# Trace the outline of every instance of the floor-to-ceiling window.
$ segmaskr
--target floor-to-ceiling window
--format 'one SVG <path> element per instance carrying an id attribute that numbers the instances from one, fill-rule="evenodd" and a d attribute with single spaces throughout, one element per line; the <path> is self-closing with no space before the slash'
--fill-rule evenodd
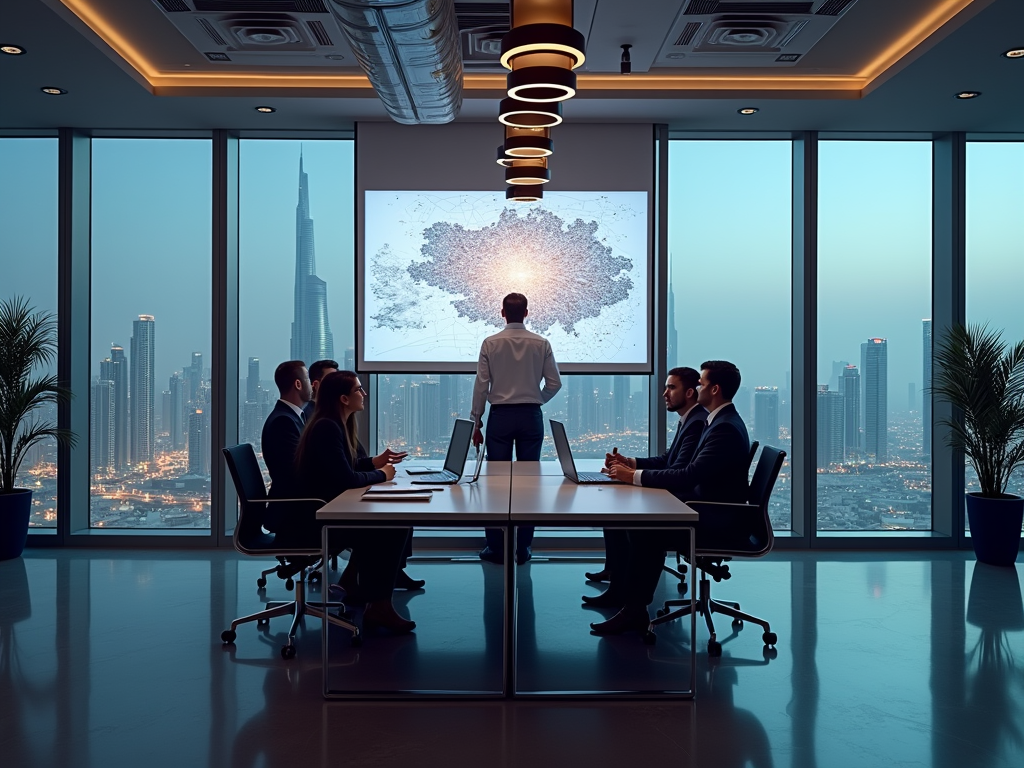
<path id="1" fill-rule="evenodd" d="M 58 230 L 56 224 L 58 209 L 58 144 L 56 138 L 2 138 L 0 142 L 0 225 L 0 301 L 6 302 L 23 297 L 36 312 L 48 313 L 56 318 L 57 308 Z M 16 478 L 17 486 L 33 489 L 30 526 L 37 528 L 52 528 L 56 526 L 57 472 L 57 448 L 55 440 L 47 439 L 34 445 L 27 453 Z M 56 406 L 47 404 L 34 411 L 34 417 L 56 424 Z M 45 368 L 34 371 L 35 376 L 56 374 L 57 361 L 55 356 Z"/>
<path id="2" fill-rule="evenodd" d="M 742 385 L 734 401 L 747 426 L 750 439 L 791 452 L 791 274 L 792 142 L 771 140 L 718 141 L 702 140 L 672 140 L 669 149 L 668 220 L 670 282 L 668 300 L 667 367 L 686 366 L 697 369 L 706 360 L 724 359 L 735 363 L 741 371 Z M 771 518 L 776 529 L 790 529 L 792 521 L 789 460 L 775 487 L 771 502 Z M 669 439 L 678 419 L 669 415 Z M 654 382 L 659 392 L 664 382 Z"/>
<path id="3" fill-rule="evenodd" d="M 1024 142 L 972 142 L 967 143 L 966 210 L 966 317 L 970 324 L 984 324 L 1003 333 L 1003 341 L 1009 346 L 1024 340 L 1024 267 L 1024 192 L 1019 183 L 1024 167 Z M 1008 492 L 1024 496 L 1024 469 L 1019 469 L 1011 476 Z M 977 490 L 977 476 L 968 463 L 966 482 L 968 491 Z"/>
<path id="4" fill-rule="evenodd" d="M 930 364 L 932 149 L 929 141 L 822 141 L 819 146 L 817 417 L 817 526 L 819 530 L 911 530 L 932 528 L 930 458 L 925 441 L 925 424 L 922 420 L 926 367 Z"/>
<path id="5" fill-rule="evenodd" d="M 353 216 L 354 172 L 353 142 L 349 140 L 241 140 L 239 152 L 239 441 L 252 443 L 259 454 L 262 424 L 279 397 L 273 373 L 281 362 L 299 358 L 309 365 L 324 358 L 334 360 L 344 369 L 354 370 L 353 302 L 354 248 Z"/>
<path id="6" fill-rule="evenodd" d="M 90 432 L 91 526 L 106 528 L 208 528 L 210 524 L 210 467 L 213 460 L 210 441 L 211 259 L 211 142 L 204 139 L 95 139 L 92 143 L 92 228 Z"/>

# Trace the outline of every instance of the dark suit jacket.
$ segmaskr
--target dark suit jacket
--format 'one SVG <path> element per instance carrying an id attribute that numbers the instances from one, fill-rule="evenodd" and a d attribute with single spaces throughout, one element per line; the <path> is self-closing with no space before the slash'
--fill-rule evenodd
<path id="1" fill-rule="evenodd" d="M 313 413 L 315 409 L 315 400 L 310 400 L 303 408 L 303 413 L 307 422 L 312 418 Z"/>
<path id="2" fill-rule="evenodd" d="M 302 463 L 298 468 L 301 496 L 317 498 L 329 501 L 344 491 L 386 481 L 384 471 L 374 469 L 371 460 L 360 445 L 354 462 L 349 454 L 346 435 L 340 422 L 328 419 L 322 419 L 311 427 Z"/>
<path id="3" fill-rule="evenodd" d="M 682 424 L 677 427 L 675 436 L 669 450 L 660 456 L 636 459 L 636 468 L 647 471 L 673 468 L 680 469 L 685 467 L 690 463 L 706 424 L 708 412 L 704 407 L 698 404 L 693 407 Z"/>
<path id="4" fill-rule="evenodd" d="M 748 494 L 749 450 L 750 445 L 746 426 L 731 403 L 718 413 L 712 423 L 705 428 L 690 462 L 685 468 L 645 471 L 640 479 L 644 486 L 668 489 L 681 500 L 699 500 L 725 502 L 745 502 Z"/>
<path id="5" fill-rule="evenodd" d="M 279 400 L 265 422 L 262 431 L 262 454 L 271 478 L 271 488 L 268 494 L 269 498 L 293 498 L 298 496 L 297 474 L 295 464 L 295 457 L 304 424 L 297 414 L 285 403 Z"/>

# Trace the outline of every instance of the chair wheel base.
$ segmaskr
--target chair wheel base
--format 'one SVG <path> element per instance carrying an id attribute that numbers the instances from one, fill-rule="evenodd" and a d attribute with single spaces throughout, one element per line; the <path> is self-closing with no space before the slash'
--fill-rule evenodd
<path id="1" fill-rule="evenodd" d="M 281 648 L 281 654 L 282 658 L 288 660 L 293 659 L 296 655 L 296 650 L 294 646 L 290 645 L 287 645 Z"/>
<path id="2" fill-rule="evenodd" d="M 236 638 L 236 632 L 232 630 L 225 630 L 221 635 L 221 639 L 223 643 L 228 645 L 233 644 Z"/>
<path id="3" fill-rule="evenodd" d="M 687 583 L 684 581 L 679 581 L 676 586 L 677 590 L 680 594 L 684 594 L 687 591 L 688 587 Z"/>
<path id="4" fill-rule="evenodd" d="M 258 590 L 265 589 L 267 585 L 267 581 L 263 576 L 257 579 Z"/>
<path id="5" fill-rule="evenodd" d="M 715 640 L 709 640 L 707 648 L 708 650 L 708 655 L 711 657 L 720 657 L 722 654 L 722 644 Z"/>
<path id="6" fill-rule="evenodd" d="M 736 629 L 741 629 L 745 625 L 741 619 L 734 619 L 732 622 L 732 627 Z"/>
<path id="7" fill-rule="evenodd" d="M 766 646 L 775 646 L 777 643 L 777 637 L 776 633 L 766 631 L 763 635 L 763 641 Z"/>

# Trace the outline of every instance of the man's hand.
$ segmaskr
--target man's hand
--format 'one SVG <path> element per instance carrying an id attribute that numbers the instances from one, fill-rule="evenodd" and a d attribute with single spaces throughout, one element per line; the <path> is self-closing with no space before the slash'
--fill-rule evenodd
<path id="1" fill-rule="evenodd" d="M 611 466 L 601 470 L 617 481 L 628 484 L 633 484 L 633 480 L 636 470 L 623 463 L 616 463 Z"/>
<path id="2" fill-rule="evenodd" d="M 373 466 L 377 469 L 381 469 L 386 466 L 399 463 L 407 456 L 407 452 L 395 452 L 386 447 L 385 451 L 377 456 L 373 457 L 372 462 Z"/>
<path id="3" fill-rule="evenodd" d="M 623 466 L 629 469 L 636 469 L 636 458 L 627 457 L 614 451 L 613 453 L 606 453 L 605 464 L 606 467 L 610 468 L 614 466 Z"/>
<path id="4" fill-rule="evenodd" d="M 473 445 L 478 448 L 482 444 L 484 439 L 483 434 L 481 429 L 481 425 L 477 424 L 475 428 L 472 438 Z"/>
<path id="5" fill-rule="evenodd" d="M 391 464 L 386 464 L 379 468 L 385 475 L 386 481 L 390 481 L 394 479 L 396 472 L 395 467 Z"/>

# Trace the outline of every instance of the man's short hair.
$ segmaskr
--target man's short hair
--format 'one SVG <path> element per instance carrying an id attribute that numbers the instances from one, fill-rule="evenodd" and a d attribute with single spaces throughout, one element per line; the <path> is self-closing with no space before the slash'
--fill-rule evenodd
<path id="1" fill-rule="evenodd" d="M 701 363 L 701 369 L 707 371 L 707 379 L 710 384 L 719 386 L 725 399 L 731 401 L 735 396 L 740 386 L 741 378 L 739 369 L 731 362 L 719 360 L 712 360 Z"/>
<path id="2" fill-rule="evenodd" d="M 525 295 L 518 293 L 510 293 L 504 297 L 502 304 L 505 316 L 506 322 L 523 322 L 527 313 L 528 301 Z"/>
<path id="3" fill-rule="evenodd" d="M 325 370 L 330 369 L 339 370 L 340 366 L 338 362 L 333 360 L 326 359 L 324 360 L 319 360 L 310 365 L 308 369 L 309 377 L 311 382 L 318 381 L 323 378 Z"/>
<path id="4" fill-rule="evenodd" d="M 668 370 L 668 376 L 673 376 L 679 378 L 682 383 L 684 391 L 698 386 L 699 382 L 700 374 L 697 370 L 689 367 L 676 367 Z"/>
<path id="5" fill-rule="evenodd" d="M 304 361 L 298 360 L 290 360 L 282 363 L 275 368 L 274 379 L 275 383 L 282 397 L 290 390 L 292 389 L 295 381 L 301 378 L 300 374 L 305 365 Z"/>

